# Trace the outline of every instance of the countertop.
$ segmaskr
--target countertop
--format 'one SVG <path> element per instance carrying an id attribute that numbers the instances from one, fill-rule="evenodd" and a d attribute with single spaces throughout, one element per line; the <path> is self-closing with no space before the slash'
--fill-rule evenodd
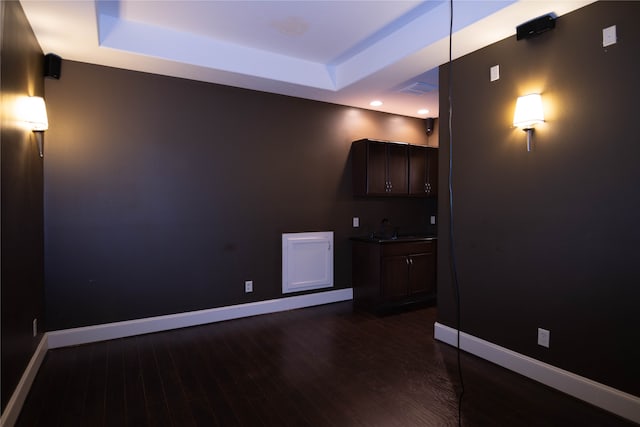
<path id="1" fill-rule="evenodd" d="M 378 243 L 382 244 L 407 242 L 424 241 L 437 240 L 437 236 L 433 234 L 420 234 L 402 235 L 402 234 L 395 237 L 388 238 L 374 235 L 354 236 L 349 239 L 355 241 L 369 243 Z"/>

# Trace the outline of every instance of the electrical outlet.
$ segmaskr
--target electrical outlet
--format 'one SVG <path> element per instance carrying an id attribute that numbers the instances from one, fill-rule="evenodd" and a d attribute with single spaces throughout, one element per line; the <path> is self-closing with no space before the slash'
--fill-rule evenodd
<path id="1" fill-rule="evenodd" d="M 38 322 L 37 318 L 34 318 L 32 323 L 32 327 L 33 337 L 36 337 L 38 332 L 38 328 L 37 323 Z"/>
<path id="2" fill-rule="evenodd" d="M 436 223 L 436 217 L 435 215 L 431 215 L 430 218 L 430 223 L 431 225 L 435 225 Z"/>
<path id="3" fill-rule="evenodd" d="M 359 217 L 353 217 L 352 224 L 353 224 L 353 228 L 358 228 L 359 226 Z"/>
<path id="4" fill-rule="evenodd" d="M 538 345 L 548 348 L 549 348 L 550 344 L 550 331 L 545 329 L 539 328 L 538 329 L 538 339 L 537 341 Z"/>
<path id="5" fill-rule="evenodd" d="M 245 293 L 249 293 L 253 292 L 253 281 L 245 281 Z"/>

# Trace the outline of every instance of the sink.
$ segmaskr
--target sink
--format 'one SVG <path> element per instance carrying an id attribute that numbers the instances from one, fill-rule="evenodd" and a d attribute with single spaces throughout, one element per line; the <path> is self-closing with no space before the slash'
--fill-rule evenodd
<path id="1" fill-rule="evenodd" d="M 429 240 L 436 238 L 436 235 L 424 234 L 409 234 L 405 235 L 400 235 L 393 237 L 377 236 L 375 235 L 369 236 L 369 239 L 373 241 L 383 242 L 404 241 Z"/>
<path id="2" fill-rule="evenodd" d="M 391 242 L 419 241 L 426 240 L 433 240 L 438 238 L 435 234 L 420 233 L 410 234 L 401 234 L 396 237 L 389 237 L 376 234 L 372 233 L 364 236 L 355 236 L 350 239 L 359 241 L 368 242 L 376 242 L 380 243 Z"/>

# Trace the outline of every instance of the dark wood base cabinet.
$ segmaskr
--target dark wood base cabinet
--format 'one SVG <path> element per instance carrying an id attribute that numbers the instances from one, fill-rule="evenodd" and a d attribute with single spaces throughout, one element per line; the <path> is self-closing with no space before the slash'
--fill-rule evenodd
<path id="1" fill-rule="evenodd" d="M 354 295 L 354 304 L 359 307 L 379 311 L 387 309 L 397 308 L 410 304 L 418 303 L 435 302 L 436 290 L 436 240 L 430 239 L 406 241 L 402 240 L 378 240 L 354 239 L 352 243 L 352 276 Z"/>

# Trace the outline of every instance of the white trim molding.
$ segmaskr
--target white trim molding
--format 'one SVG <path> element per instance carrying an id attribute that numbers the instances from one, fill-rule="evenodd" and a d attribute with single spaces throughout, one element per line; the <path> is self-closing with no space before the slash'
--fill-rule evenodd
<path id="1" fill-rule="evenodd" d="M 42 337 L 23 374 L 17 386 L 0 417 L 0 427 L 10 427 L 14 426 L 26 399 L 32 384 L 48 349 L 48 338 L 46 332 Z"/>
<path id="2" fill-rule="evenodd" d="M 48 344 L 51 349 L 138 335 L 212 323 L 240 318 L 289 310 L 349 300 L 353 299 L 353 288 L 340 289 L 242 304 L 174 314 L 110 323 L 48 332 Z"/>
<path id="3" fill-rule="evenodd" d="M 635 396 L 532 358 L 476 337 L 461 331 L 460 336 L 460 348 L 465 351 L 532 379 L 627 419 L 640 424 L 640 397 Z M 457 348 L 458 343 L 457 330 L 437 322 L 434 325 L 434 338 Z"/>

